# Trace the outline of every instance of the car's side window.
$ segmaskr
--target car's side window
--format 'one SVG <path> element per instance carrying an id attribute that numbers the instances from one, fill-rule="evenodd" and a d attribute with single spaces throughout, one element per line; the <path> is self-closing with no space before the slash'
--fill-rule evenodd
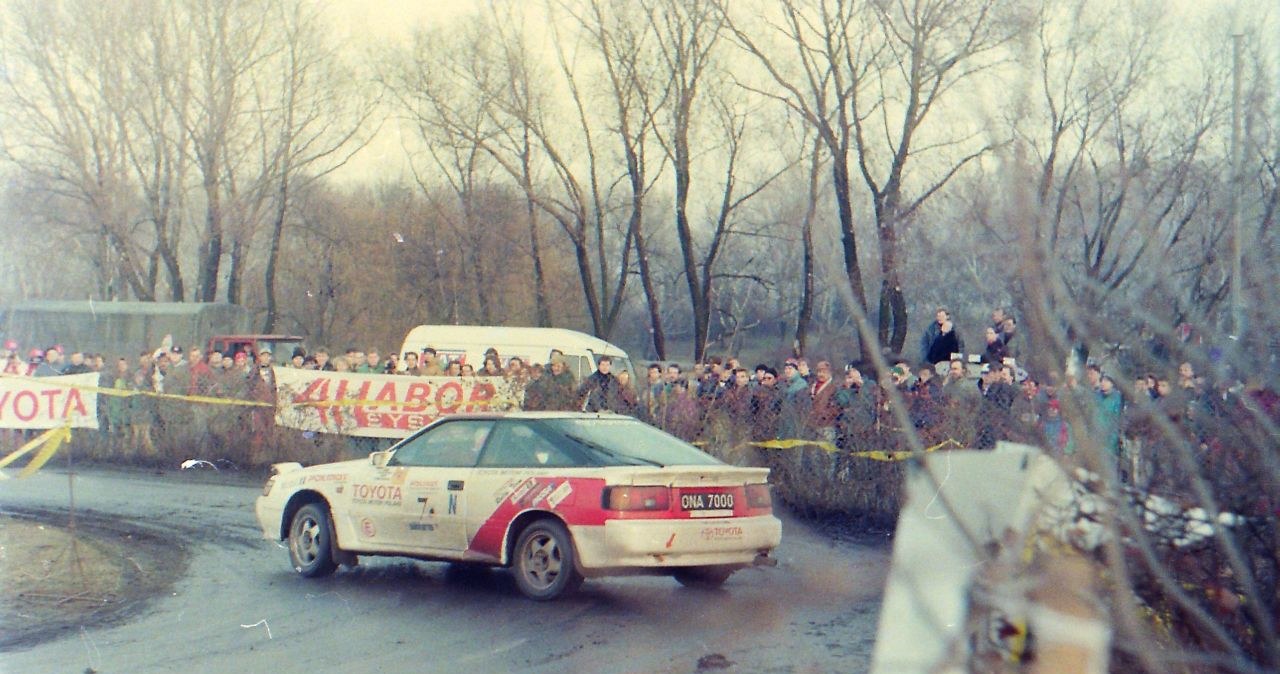
<path id="1" fill-rule="evenodd" d="M 563 467 L 577 465 L 572 457 L 526 423 L 514 421 L 504 421 L 497 424 L 478 465 L 482 467 Z"/>
<path id="2" fill-rule="evenodd" d="M 393 457 L 395 465 L 439 467 L 473 467 L 493 427 L 493 422 L 485 420 L 459 420 L 445 423 L 415 438 L 397 449 Z"/>

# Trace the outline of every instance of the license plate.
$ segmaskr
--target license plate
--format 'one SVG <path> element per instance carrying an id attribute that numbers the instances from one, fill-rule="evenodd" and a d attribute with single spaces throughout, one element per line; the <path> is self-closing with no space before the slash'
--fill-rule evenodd
<path id="1" fill-rule="evenodd" d="M 682 493 L 680 499 L 681 511 L 729 510 L 734 509 L 734 494 L 717 492 L 711 493 Z"/>

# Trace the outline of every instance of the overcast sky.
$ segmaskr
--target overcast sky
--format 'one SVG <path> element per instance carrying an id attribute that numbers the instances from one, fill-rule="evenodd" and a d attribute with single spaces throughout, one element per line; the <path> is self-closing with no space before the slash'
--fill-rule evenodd
<path id="1" fill-rule="evenodd" d="M 352 49 L 361 50 L 408 44 L 415 30 L 455 21 L 488 5 L 491 0 L 321 0 L 328 8 L 333 25 Z M 346 167 L 335 174 L 336 179 L 360 181 L 404 178 L 409 171 L 400 129 L 394 121 L 388 120 L 378 137 L 352 159 Z M 1222 9 L 1239 6 L 1253 9 L 1264 8 L 1278 0 L 1145 0 L 1153 4 L 1166 7 L 1180 18 L 1178 22 L 1189 26 L 1222 19 Z M 510 0 L 518 4 L 541 6 L 544 0 Z M 411 138 L 409 145 L 417 143 Z"/>

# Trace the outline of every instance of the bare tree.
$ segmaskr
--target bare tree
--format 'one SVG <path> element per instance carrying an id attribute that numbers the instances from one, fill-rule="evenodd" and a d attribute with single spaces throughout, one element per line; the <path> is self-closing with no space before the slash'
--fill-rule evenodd
<path id="1" fill-rule="evenodd" d="M 182 302 L 186 297 L 186 283 L 182 269 L 181 242 L 184 229 L 188 174 L 191 168 L 187 138 L 183 132 L 185 115 L 189 108 L 171 73 L 185 58 L 173 7 L 153 6 L 138 14 L 141 25 L 134 42 L 123 45 L 127 66 L 135 75 L 137 91 L 116 113 L 122 128 L 132 128 L 131 141 L 127 146 L 129 160 L 142 194 L 146 216 L 152 222 L 154 234 L 154 254 L 160 261 L 166 273 L 170 299 Z"/>
<path id="2" fill-rule="evenodd" d="M 198 248 L 195 299 L 199 301 L 216 301 L 226 233 L 224 198 L 227 194 L 229 165 L 233 160 L 231 146 L 241 142 L 244 97 L 252 71 L 265 56 L 266 38 L 270 24 L 260 18 L 270 12 L 265 0 L 238 0 L 234 2 L 216 2 L 212 0 L 184 0 L 182 6 L 190 30 L 182 35 L 192 56 L 187 71 L 176 73 L 179 97 L 171 104 L 190 103 L 192 111 L 182 115 L 192 154 L 201 178 L 205 217 Z M 230 293 L 233 300 L 239 293 L 233 288 Z"/>
<path id="3" fill-rule="evenodd" d="M 702 362 L 707 344 L 710 315 L 710 269 L 718 253 L 722 232 L 716 231 L 701 270 L 688 213 L 693 161 L 689 136 L 695 121 L 695 105 L 700 86 L 712 62 L 712 53 L 721 37 L 723 16 L 711 2 L 653 2 L 645 10 L 670 80 L 665 123 L 654 122 L 662 146 L 671 162 L 674 181 L 674 219 L 692 311 L 695 362 Z"/>
<path id="4" fill-rule="evenodd" d="M 655 110 L 663 105 L 670 89 L 662 84 L 662 73 L 649 62 L 649 36 L 639 16 L 620 11 L 626 6 L 593 0 L 579 12 L 572 6 L 566 6 L 592 41 L 602 62 L 616 112 L 616 137 L 624 157 L 629 200 L 628 231 L 631 235 L 637 258 L 639 275 L 646 300 L 652 342 L 658 358 L 666 359 L 666 338 L 653 279 L 644 220 L 645 198 L 652 184 L 647 177 L 646 148 Z"/>
<path id="5" fill-rule="evenodd" d="M 812 321 L 815 291 L 816 264 L 814 246 L 813 228 L 818 198 L 820 173 L 823 162 L 823 148 L 821 140 L 815 135 L 809 158 L 807 205 L 801 226 L 802 246 L 802 295 L 797 315 L 794 339 L 795 349 L 800 356 L 805 353 Z"/>
<path id="6" fill-rule="evenodd" d="M 623 305 L 633 246 L 635 221 L 627 214 L 620 227 L 614 215 L 634 208 L 632 199 L 620 202 L 606 173 L 609 166 L 592 106 L 580 78 L 589 77 L 570 50 L 594 48 L 556 32 L 556 64 L 560 77 L 557 83 L 566 89 L 569 111 L 553 110 L 544 84 L 535 80 L 530 54 L 518 29 L 477 19 L 478 30 L 459 38 L 468 42 L 449 52 L 470 51 L 483 57 L 441 59 L 439 50 L 419 50 L 431 59 L 410 59 L 384 79 L 391 84 L 388 89 L 415 124 L 444 129 L 482 148 L 541 211 L 551 217 L 569 239 L 592 329 L 599 335 L 608 337 Z M 466 121 L 462 99 L 478 99 L 487 103 L 489 123 L 480 131 Z M 493 33 L 501 30 L 507 49 L 490 49 Z M 566 134 L 559 114 L 572 114 L 574 133 Z M 529 176 L 545 170 L 550 177 L 537 184 Z M 536 157 L 530 158 L 529 146 L 536 149 Z M 523 78 L 519 84 L 511 85 L 511 78 Z"/>
<path id="7" fill-rule="evenodd" d="M 880 251 L 881 288 L 879 309 L 878 339 L 900 354 L 907 338 L 907 307 L 902 286 L 901 239 L 905 226 L 924 204 L 966 166 L 990 150 L 993 145 L 975 139 L 976 134 L 961 127 L 951 118 L 948 130 L 932 129 L 933 133 L 921 142 L 927 120 L 959 86 L 989 68 L 997 59 L 992 54 L 1016 35 L 1017 26 L 998 14 L 1002 4 L 994 0 L 925 0 L 909 4 L 883 1 L 869 3 L 885 47 L 877 52 L 881 63 L 870 69 L 875 86 L 853 88 L 851 99 L 858 167 L 871 194 Z M 922 155 L 941 149 L 951 150 L 950 155 L 934 159 L 938 168 L 913 191 L 908 180 L 909 165 L 919 162 Z"/>
<path id="8" fill-rule="evenodd" d="M 841 235 L 845 275 L 856 305 L 865 313 L 867 306 L 851 197 L 850 164 L 856 114 L 870 115 L 875 110 L 857 110 L 853 105 L 855 92 L 866 85 L 880 48 L 858 24 L 859 8 L 853 0 L 820 1 L 813 9 L 796 0 L 780 0 L 781 22 L 769 24 L 772 36 L 784 42 L 777 53 L 761 41 L 762 33 L 756 33 L 729 16 L 730 4 L 723 5 L 728 27 L 744 50 L 759 62 L 780 91 L 767 90 L 744 78 L 740 83 L 748 90 L 781 103 L 815 129 L 831 158 L 831 177 Z M 790 61 L 780 52 L 794 52 Z"/>
<path id="9" fill-rule="evenodd" d="M 35 189 L 70 206 L 68 223 L 80 237 L 84 231 L 101 243 L 93 253 L 102 294 L 111 296 L 117 276 L 137 299 L 149 300 L 155 297 L 154 275 L 148 269 L 151 248 L 138 231 L 135 195 L 131 181 L 130 148 L 132 131 L 126 110 L 134 91 L 130 66 L 120 55 L 124 46 L 119 37 L 127 33 L 127 18 L 113 7 L 92 3 L 74 3 L 50 6 L 40 2 L 12 5 L 6 32 L 4 83 L 6 89 L 4 151 Z"/>
<path id="10" fill-rule="evenodd" d="M 259 116 L 258 132 L 264 152 L 264 177 L 274 185 L 264 280 L 266 313 L 262 330 L 274 332 L 277 321 L 276 274 L 292 192 L 336 170 L 365 145 L 372 134 L 363 135 L 376 103 L 341 62 L 334 45 L 325 43 L 328 27 L 322 23 L 317 8 L 298 0 L 281 0 L 272 9 L 276 29 L 274 58 L 255 91 Z"/>
<path id="11" fill-rule="evenodd" d="M 1172 73 L 1163 64 L 1170 34 L 1154 9 L 1141 3 L 1101 6 L 1097 3 L 1047 1 L 1040 4 L 1030 49 L 1035 55 L 1035 101 L 1012 126 L 1034 165 L 1034 194 L 1039 212 L 1037 241 L 1047 262 L 1061 273 L 1079 324 L 1101 341 L 1120 341 L 1121 334 L 1106 334 L 1106 322 L 1092 321 L 1109 305 L 1130 321 L 1174 325 L 1193 312 L 1204 316 L 1226 295 L 1225 279 L 1213 279 L 1214 261 L 1226 231 L 1222 195 L 1222 166 L 1205 147 L 1225 118 L 1222 62 L 1203 62 L 1200 76 L 1187 75 L 1171 82 Z M 1159 109 L 1151 105 L 1153 96 L 1166 97 L 1171 90 L 1180 92 L 1176 104 Z M 1162 311 L 1137 300 L 1153 293 L 1164 306 Z"/>

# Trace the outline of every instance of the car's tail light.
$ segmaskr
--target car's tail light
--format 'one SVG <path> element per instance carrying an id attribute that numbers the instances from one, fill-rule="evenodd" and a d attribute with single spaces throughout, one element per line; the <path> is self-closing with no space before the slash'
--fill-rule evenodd
<path id="1" fill-rule="evenodd" d="M 669 497 L 670 489 L 665 486 L 614 486 L 605 488 L 603 495 L 603 507 L 608 510 L 629 511 L 663 511 L 669 509 Z"/>
<path id="2" fill-rule="evenodd" d="M 771 508 L 772 504 L 770 489 L 768 484 L 748 484 L 745 489 L 748 506 L 752 508 Z"/>
<path id="3" fill-rule="evenodd" d="M 277 478 L 273 475 L 267 479 L 264 485 L 262 493 L 263 496 L 269 496 L 272 489 Z"/>

